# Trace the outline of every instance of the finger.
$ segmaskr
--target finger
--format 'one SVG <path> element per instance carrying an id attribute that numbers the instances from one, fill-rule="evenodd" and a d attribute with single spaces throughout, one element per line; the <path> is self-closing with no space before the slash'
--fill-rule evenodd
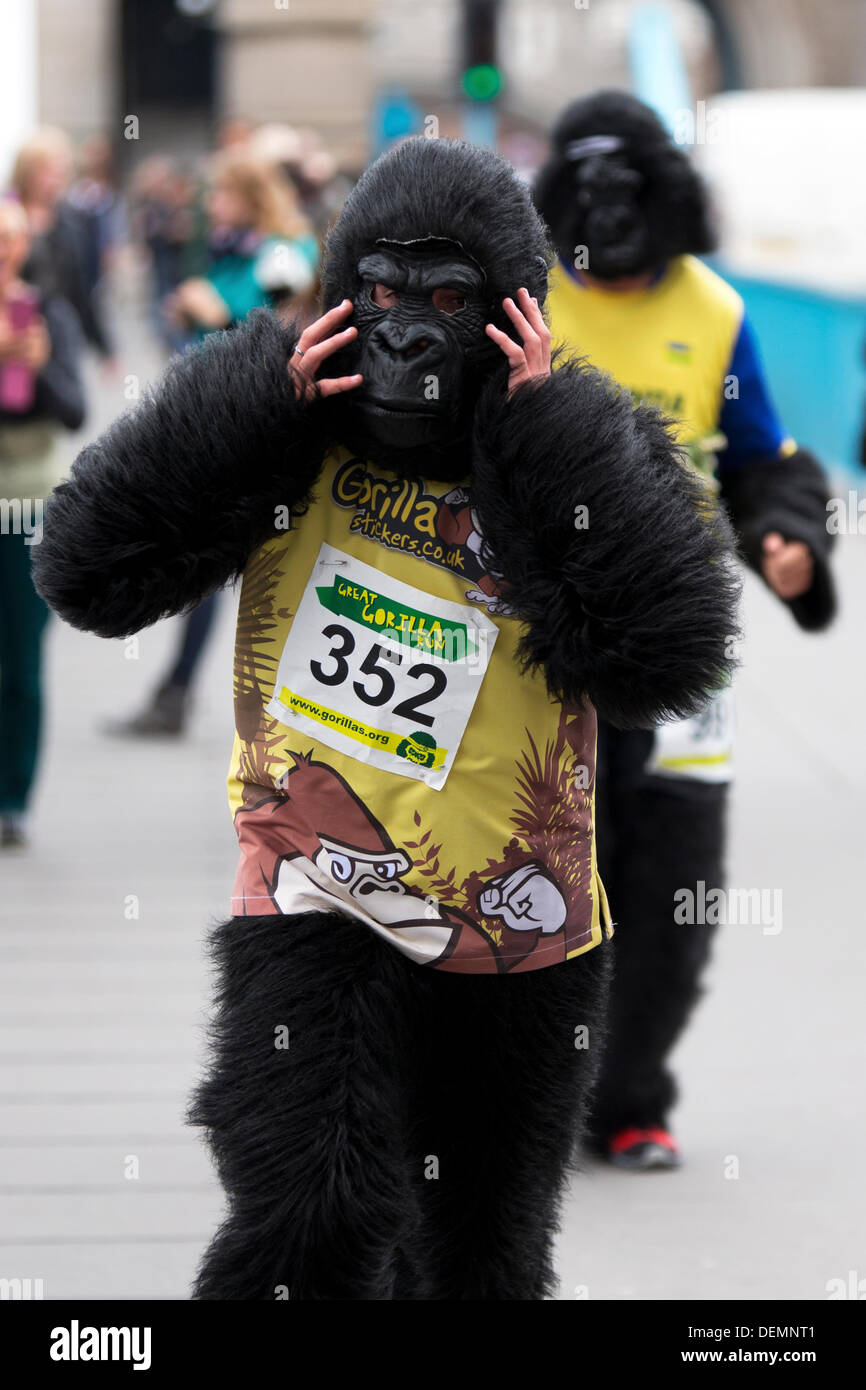
<path id="1" fill-rule="evenodd" d="M 349 343 L 357 336 L 357 330 L 354 326 L 350 327 L 305 350 L 303 358 L 297 353 L 292 354 L 303 364 L 302 369 L 309 374 L 315 374 L 319 366 L 324 360 Z"/>
<path id="2" fill-rule="evenodd" d="M 353 309 L 353 302 L 347 298 L 315 320 L 304 330 L 304 334 L 309 334 L 314 341 L 318 341 L 321 337 L 326 336 L 340 323 L 350 315 Z"/>
<path id="3" fill-rule="evenodd" d="M 770 532 L 765 535 L 763 541 L 763 549 L 765 554 L 772 554 L 777 552 L 784 547 L 785 541 L 779 532 Z"/>
<path id="4" fill-rule="evenodd" d="M 501 349 L 513 366 L 526 361 L 525 351 L 509 335 L 492 324 L 487 324 L 485 330 L 487 334 Z"/>
<path id="5" fill-rule="evenodd" d="M 303 331 L 297 343 L 305 352 L 308 346 L 312 346 L 331 334 L 336 327 L 352 312 L 353 308 L 352 300 L 344 299 L 340 304 L 316 320 Z"/>
<path id="6" fill-rule="evenodd" d="M 320 395 L 324 397 L 354 389 L 362 383 L 363 379 L 361 374 L 328 379 L 322 379 L 315 384 Z"/>
<path id="7" fill-rule="evenodd" d="M 526 289 L 522 287 L 517 293 L 527 311 L 526 315 L 513 299 L 504 301 L 504 307 L 518 330 L 524 343 L 526 368 L 528 376 L 533 377 L 548 374 L 550 357 L 549 338 L 545 340 L 540 337 L 528 315 L 529 311 L 534 309 L 540 320 L 540 312 Z"/>
<path id="8" fill-rule="evenodd" d="M 545 322 L 537 300 L 529 295 L 528 290 L 521 288 L 518 293 L 519 306 L 535 332 L 542 341 L 550 338 L 550 332 Z"/>
<path id="9" fill-rule="evenodd" d="M 538 337 L 528 320 L 521 311 L 513 299 L 507 298 L 502 302 L 505 311 L 518 330 L 523 341 L 528 346 L 538 342 Z"/>

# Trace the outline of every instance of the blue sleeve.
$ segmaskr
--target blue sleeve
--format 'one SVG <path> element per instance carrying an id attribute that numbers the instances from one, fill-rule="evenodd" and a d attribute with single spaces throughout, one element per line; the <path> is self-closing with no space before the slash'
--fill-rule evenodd
<path id="1" fill-rule="evenodd" d="M 719 453 L 719 471 L 743 466 L 756 457 L 775 457 L 787 437 L 772 401 L 759 356 L 756 337 L 745 314 L 735 343 L 726 379 L 734 378 L 737 384 L 736 398 L 724 396 L 718 425 L 728 440 L 727 448 Z"/>

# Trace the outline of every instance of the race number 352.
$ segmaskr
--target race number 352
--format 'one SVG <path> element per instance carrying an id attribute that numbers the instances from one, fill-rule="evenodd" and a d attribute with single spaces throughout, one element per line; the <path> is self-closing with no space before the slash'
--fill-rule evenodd
<path id="1" fill-rule="evenodd" d="M 332 643 L 326 659 L 310 661 L 310 671 L 322 686 L 334 688 L 343 685 L 353 675 L 353 666 L 364 679 L 352 679 L 351 687 L 358 700 L 373 708 L 390 707 L 391 715 L 413 723 L 433 728 L 435 710 L 426 709 L 448 690 L 448 676 L 442 666 L 422 661 L 407 665 L 403 656 L 412 657 L 401 649 L 372 643 L 359 663 L 360 652 L 354 635 L 348 628 L 333 622 L 322 630 L 322 635 Z M 415 682 L 418 688 L 414 692 L 392 704 L 397 694 L 397 681 L 393 668 L 402 668 L 399 673 L 403 680 Z"/>

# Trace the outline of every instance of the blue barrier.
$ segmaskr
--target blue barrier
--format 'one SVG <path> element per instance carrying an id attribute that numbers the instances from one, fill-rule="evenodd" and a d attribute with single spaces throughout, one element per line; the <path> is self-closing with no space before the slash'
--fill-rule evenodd
<path id="1" fill-rule="evenodd" d="M 827 465 L 852 469 L 863 479 L 863 471 L 857 462 L 866 406 L 866 300 L 731 273 L 719 257 L 709 262 L 740 292 L 757 335 L 772 392 L 786 429 L 798 442 L 813 449 Z"/>

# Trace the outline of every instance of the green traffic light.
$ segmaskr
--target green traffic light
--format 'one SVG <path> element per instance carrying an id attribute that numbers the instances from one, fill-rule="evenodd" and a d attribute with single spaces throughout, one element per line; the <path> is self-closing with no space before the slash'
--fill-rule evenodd
<path id="1" fill-rule="evenodd" d="M 502 75 L 498 68 L 489 64 L 479 64 L 464 70 L 462 81 L 463 90 L 470 99 L 477 101 L 491 101 L 500 93 L 502 86 Z"/>

